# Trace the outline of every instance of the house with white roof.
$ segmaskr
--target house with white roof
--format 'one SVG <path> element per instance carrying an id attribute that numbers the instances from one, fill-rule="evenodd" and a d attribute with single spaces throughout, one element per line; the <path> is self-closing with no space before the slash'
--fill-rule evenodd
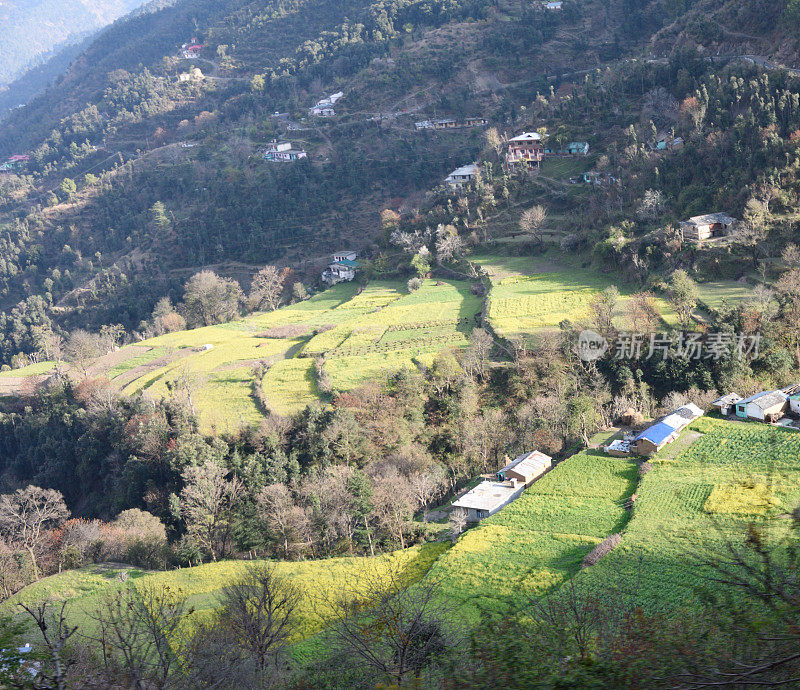
<path id="1" fill-rule="evenodd" d="M 743 399 L 736 392 L 730 392 L 713 401 L 711 405 L 718 410 L 721 415 L 726 416 L 735 413 L 736 404 Z"/>
<path id="2" fill-rule="evenodd" d="M 449 174 L 445 180 L 446 183 L 455 189 L 461 188 L 473 181 L 479 175 L 480 169 L 478 163 L 472 163 L 458 168 Z"/>
<path id="3" fill-rule="evenodd" d="M 724 213 L 713 213 L 693 217 L 681 222 L 680 226 L 683 240 L 686 241 L 700 241 L 716 237 L 720 237 L 726 235 L 736 221 L 736 219 Z"/>
<path id="4" fill-rule="evenodd" d="M 307 158 L 307 154 L 304 150 L 295 148 L 291 142 L 283 142 L 273 141 L 268 144 L 263 156 L 265 160 L 270 161 L 286 162 L 298 160 L 303 158 Z"/>
<path id="5" fill-rule="evenodd" d="M 527 164 L 534 163 L 539 165 L 544 155 L 544 150 L 542 140 L 542 136 L 537 132 L 525 132 L 508 140 L 508 150 L 506 156 L 507 165 Z"/>
<path id="6" fill-rule="evenodd" d="M 509 481 L 493 481 L 487 480 L 482 482 L 452 503 L 452 508 L 465 510 L 467 522 L 476 522 L 494 514 L 520 496 L 525 489 L 525 485 L 513 479 Z"/>

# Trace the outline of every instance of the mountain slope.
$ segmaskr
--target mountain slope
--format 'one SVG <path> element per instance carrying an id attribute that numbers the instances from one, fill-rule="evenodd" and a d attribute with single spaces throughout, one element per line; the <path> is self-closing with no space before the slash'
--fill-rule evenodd
<path id="1" fill-rule="evenodd" d="M 90 34 L 141 5 L 144 0 L 82 0 L 78 2 L 69 2 L 62 0 L 8 0 L 0 4 L 0 24 L 3 28 L 0 38 L 0 54 L 4 55 L 0 66 L 0 88 L 19 76 L 23 71 L 57 52 L 61 47 L 78 42 Z"/>

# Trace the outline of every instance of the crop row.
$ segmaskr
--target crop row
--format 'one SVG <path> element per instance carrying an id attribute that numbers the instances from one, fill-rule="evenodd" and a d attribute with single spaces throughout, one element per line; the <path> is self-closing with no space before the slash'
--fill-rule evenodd
<path id="1" fill-rule="evenodd" d="M 395 343 L 384 343 L 361 347 L 342 347 L 330 352 L 329 355 L 334 357 L 365 355 L 374 353 L 387 352 L 407 349 L 424 345 L 458 341 L 463 339 L 463 334 L 456 332 L 445 335 L 410 339 Z"/>

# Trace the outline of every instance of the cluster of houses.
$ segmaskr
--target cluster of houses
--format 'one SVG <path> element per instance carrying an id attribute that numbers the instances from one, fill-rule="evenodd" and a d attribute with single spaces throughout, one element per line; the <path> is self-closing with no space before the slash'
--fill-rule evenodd
<path id="1" fill-rule="evenodd" d="M 439 130 L 486 126 L 489 122 L 484 118 L 473 117 L 462 120 L 443 119 L 431 120 L 427 120 L 415 122 L 415 129 L 419 131 L 428 129 Z"/>
<path id="2" fill-rule="evenodd" d="M 508 140 L 508 149 L 506 155 L 506 162 L 509 166 L 539 164 L 547 156 L 584 156 L 588 155 L 590 147 L 588 142 L 580 141 L 569 142 L 566 146 L 558 148 L 544 144 L 542 135 L 537 132 L 524 132 Z"/>
<path id="3" fill-rule="evenodd" d="M 20 167 L 31 160 L 29 155 L 21 155 L 19 154 L 10 156 L 7 160 L 0 165 L 0 172 L 10 172 Z"/>
<path id="4" fill-rule="evenodd" d="M 618 183 L 618 178 L 606 172 L 598 171 L 587 171 L 581 175 L 569 178 L 570 184 L 576 184 L 583 183 L 597 186 L 601 186 Z"/>
<path id="5" fill-rule="evenodd" d="M 335 115 L 334 104 L 344 96 L 343 92 L 338 92 L 318 101 L 315 105 L 310 108 L 309 113 L 314 116 L 321 117 L 331 117 Z"/>
<path id="6" fill-rule="evenodd" d="M 192 38 L 190 42 L 182 44 L 180 54 L 185 59 L 190 59 L 197 58 L 205 46 L 198 43 L 196 38 Z"/>
<path id="7" fill-rule="evenodd" d="M 452 503 L 452 508 L 464 511 L 467 522 L 476 522 L 492 515 L 521 495 L 523 491 L 549 470 L 552 466 L 552 458 L 539 451 L 532 451 L 518 457 L 497 472 L 495 477 L 483 480 L 476 486 Z"/>
<path id="8" fill-rule="evenodd" d="M 295 161 L 300 159 L 307 158 L 307 152 L 301 149 L 295 148 L 291 142 L 280 142 L 274 140 L 268 144 L 263 154 L 263 158 L 268 161 L 283 162 Z"/>
<path id="9" fill-rule="evenodd" d="M 734 416 L 741 419 L 745 419 L 767 423 L 783 425 L 791 424 L 794 418 L 800 418 L 800 384 L 795 384 L 779 390 L 763 391 L 744 398 L 733 392 L 729 393 L 714 401 L 712 405 L 723 417 Z"/>
<path id="10" fill-rule="evenodd" d="M 353 251 L 340 251 L 332 254 L 332 261 L 322 273 L 321 277 L 323 282 L 331 286 L 341 282 L 348 282 L 354 279 L 358 268 L 357 257 L 357 252 Z"/>
<path id="11" fill-rule="evenodd" d="M 657 420 L 645 430 L 630 438 L 618 439 L 603 448 L 608 454 L 618 457 L 627 457 L 631 455 L 636 455 L 650 457 L 667 445 L 677 439 L 681 431 L 693 421 L 703 415 L 704 411 L 692 403 L 677 408 L 677 409 L 667 415 Z"/>

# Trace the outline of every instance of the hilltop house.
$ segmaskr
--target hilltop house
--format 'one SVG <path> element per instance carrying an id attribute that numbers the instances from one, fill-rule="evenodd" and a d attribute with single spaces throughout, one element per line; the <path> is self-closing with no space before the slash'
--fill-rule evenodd
<path id="1" fill-rule="evenodd" d="M 497 472 L 497 478 L 501 481 L 506 481 L 514 479 L 521 483 L 526 487 L 530 486 L 533 482 L 545 473 L 552 467 L 552 457 L 538 451 L 533 451 L 519 456 L 510 463 Z"/>
<path id="2" fill-rule="evenodd" d="M 541 135 L 536 132 L 525 132 L 508 140 L 508 150 L 506 156 L 506 161 L 508 165 L 535 163 L 539 164 L 544 156 L 544 152 Z"/>
<path id="3" fill-rule="evenodd" d="M 284 162 L 298 160 L 303 158 L 307 158 L 307 153 L 303 150 L 293 148 L 293 144 L 289 142 L 283 142 L 273 141 L 268 144 L 263 156 L 265 160 L 272 161 L 279 161 Z"/>
<path id="4" fill-rule="evenodd" d="M 456 169 L 447 176 L 446 180 L 444 181 L 454 189 L 461 188 L 469 183 L 478 176 L 480 169 L 477 163 L 472 163 Z"/>
<path id="5" fill-rule="evenodd" d="M 737 220 L 724 213 L 711 213 L 690 218 L 680 224 L 683 241 L 700 241 L 715 237 L 720 237 L 728 233 L 730 229 Z"/>
<path id="6" fill-rule="evenodd" d="M 525 485 L 514 479 L 507 481 L 483 481 L 471 490 L 452 503 L 452 507 L 466 511 L 467 522 L 476 522 L 492 515 L 520 496 L 525 489 Z"/>
<path id="7" fill-rule="evenodd" d="M 736 392 L 731 392 L 717 399 L 711 403 L 712 407 L 716 408 L 722 416 L 727 416 L 735 412 L 736 404 L 743 399 Z"/>
<path id="8" fill-rule="evenodd" d="M 327 268 L 322 274 L 322 281 L 331 286 L 341 282 L 347 282 L 352 281 L 355 277 L 358 266 L 356 259 L 358 253 L 348 251 L 334 253 L 332 257 L 332 261 Z"/>

